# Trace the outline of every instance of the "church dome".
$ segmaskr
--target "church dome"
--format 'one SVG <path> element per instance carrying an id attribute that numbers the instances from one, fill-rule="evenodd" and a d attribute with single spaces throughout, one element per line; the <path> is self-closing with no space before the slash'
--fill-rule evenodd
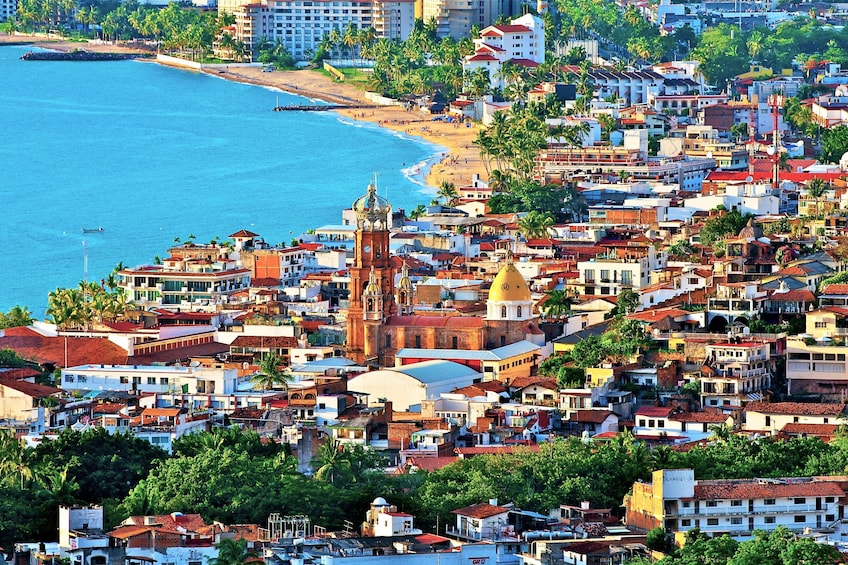
<path id="1" fill-rule="evenodd" d="M 357 217 L 357 224 L 360 229 L 367 226 L 373 229 L 379 227 L 383 229 L 387 229 L 388 216 L 391 211 L 391 206 L 388 200 L 378 195 L 377 191 L 376 180 L 369 184 L 366 194 L 356 199 L 353 203 L 352 208 Z"/>
<path id="2" fill-rule="evenodd" d="M 750 218 L 746 226 L 740 231 L 738 237 L 741 239 L 758 239 L 764 236 L 764 233 L 762 229 L 754 224 L 753 218 Z"/>
<path id="3" fill-rule="evenodd" d="M 531 301 L 531 293 L 523 277 L 511 261 L 507 265 L 503 267 L 493 281 L 491 287 L 489 294 L 489 300 L 498 302 L 505 301 Z"/>

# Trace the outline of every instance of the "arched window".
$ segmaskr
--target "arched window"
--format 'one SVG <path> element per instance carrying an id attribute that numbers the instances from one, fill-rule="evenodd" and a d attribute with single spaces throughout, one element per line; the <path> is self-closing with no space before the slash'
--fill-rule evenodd
<path id="1" fill-rule="evenodd" d="M 522 308 L 521 306 L 517 306 L 517 317 L 521 317 L 522 315 Z"/>
<path id="2" fill-rule="evenodd" d="M 372 311 L 374 308 L 374 303 L 373 299 L 369 298 L 367 302 L 367 309 L 368 311 Z"/>
<path id="3" fill-rule="evenodd" d="M 507 317 L 507 308 L 506 306 L 502 306 L 501 309 L 501 318 L 504 319 Z"/>

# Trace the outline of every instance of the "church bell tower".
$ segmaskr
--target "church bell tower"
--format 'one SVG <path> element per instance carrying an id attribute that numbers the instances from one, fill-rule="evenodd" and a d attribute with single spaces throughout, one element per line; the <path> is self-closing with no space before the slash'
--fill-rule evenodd
<path id="1" fill-rule="evenodd" d="M 381 350 L 381 330 L 383 322 L 398 311 L 393 294 L 394 273 L 390 263 L 389 246 L 389 220 L 391 213 L 391 205 L 386 199 L 378 196 L 376 180 L 368 185 L 367 193 L 353 202 L 353 210 L 356 216 L 357 225 L 354 248 L 354 263 L 350 270 L 349 305 L 347 323 L 347 356 L 359 364 L 380 364 Z"/>

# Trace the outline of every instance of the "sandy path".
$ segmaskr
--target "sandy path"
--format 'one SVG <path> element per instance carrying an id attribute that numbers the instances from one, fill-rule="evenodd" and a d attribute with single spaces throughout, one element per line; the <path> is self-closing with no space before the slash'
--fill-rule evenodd
<path id="1" fill-rule="evenodd" d="M 481 125 L 475 124 L 468 126 L 431 120 L 433 116 L 416 111 L 407 111 L 400 107 L 390 106 L 371 109 L 343 109 L 338 112 L 348 118 L 376 123 L 383 127 L 434 143 L 446 149 L 440 162 L 433 165 L 424 179 L 429 186 L 436 187 L 445 179 L 459 186 L 470 184 L 473 174 L 479 174 L 483 179 L 487 177 L 479 152 L 473 142 Z M 339 104 L 371 104 L 356 87 L 333 80 L 319 72 L 307 70 L 264 72 L 258 67 L 233 67 L 216 67 L 203 71 L 225 79 L 271 87 L 295 94 Z M 62 51 L 81 49 L 94 52 L 136 52 L 140 50 L 131 46 L 72 42 L 17 35 L 0 35 L 0 44 L 21 43 Z"/>

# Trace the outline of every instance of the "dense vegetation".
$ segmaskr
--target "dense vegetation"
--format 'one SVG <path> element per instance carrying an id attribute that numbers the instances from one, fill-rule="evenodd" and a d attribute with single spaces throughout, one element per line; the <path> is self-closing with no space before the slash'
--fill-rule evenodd
<path id="1" fill-rule="evenodd" d="M 618 508 L 634 480 L 649 480 L 653 469 L 691 467 L 700 479 L 796 476 L 845 473 L 848 468 L 848 435 L 841 433 L 831 445 L 812 438 L 783 441 L 765 438 L 753 442 L 731 434 L 725 427 L 716 427 L 712 444 L 681 453 L 664 446 L 651 450 L 627 434 L 605 443 L 587 443 L 574 438 L 562 439 L 510 455 L 481 456 L 459 461 L 436 472 L 386 476 L 382 471 L 386 461 L 377 453 L 358 447 L 343 448 L 331 440 L 322 445 L 312 462 L 312 476 L 299 474 L 296 460 L 284 446 L 263 443 L 255 433 L 229 429 L 189 436 L 178 441 L 171 457 L 141 441 L 125 435 L 110 436 L 101 430 L 63 432 L 58 439 L 29 450 L 5 433 L 0 437 L 0 545 L 8 547 L 14 540 L 54 538 L 57 505 L 79 502 L 104 504 L 110 527 L 130 515 L 178 511 L 201 513 L 207 520 L 264 523 L 271 512 L 310 514 L 314 523 L 338 529 L 346 519 L 362 517 L 370 501 L 379 495 L 416 516 L 424 530 L 448 522 L 454 509 L 493 498 L 542 513 L 555 506 L 589 500 L 593 506 Z"/>

